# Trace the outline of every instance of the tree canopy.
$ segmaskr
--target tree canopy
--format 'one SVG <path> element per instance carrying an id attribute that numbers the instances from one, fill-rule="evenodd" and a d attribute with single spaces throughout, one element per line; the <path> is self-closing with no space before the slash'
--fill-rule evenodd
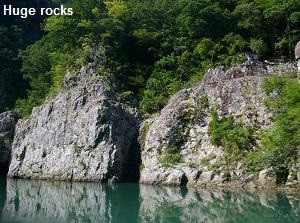
<path id="1" fill-rule="evenodd" d="M 65 1 L 66 6 L 73 7 L 75 12 L 73 16 L 58 16 L 47 18 L 42 25 L 45 35 L 38 41 L 21 52 L 22 67 L 21 71 L 24 78 L 29 82 L 29 86 L 27 97 L 17 102 L 17 107 L 25 114 L 30 114 L 32 108 L 42 103 L 45 98 L 53 96 L 60 90 L 62 79 L 67 70 L 71 70 L 87 62 L 93 62 L 96 67 L 103 71 L 101 75 L 111 75 L 117 82 L 118 89 L 121 99 L 139 108 L 142 113 L 146 114 L 156 112 L 164 106 L 170 96 L 183 87 L 191 85 L 200 80 L 207 68 L 218 65 L 229 66 L 244 59 L 244 52 L 254 52 L 264 59 L 272 58 L 291 59 L 293 47 L 299 38 L 300 16 L 300 2 L 296 0 L 80 0 Z"/>

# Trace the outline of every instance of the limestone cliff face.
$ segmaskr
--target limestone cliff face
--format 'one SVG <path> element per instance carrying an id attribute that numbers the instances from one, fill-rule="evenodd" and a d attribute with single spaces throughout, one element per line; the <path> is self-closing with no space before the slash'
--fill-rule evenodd
<path id="1" fill-rule="evenodd" d="M 172 97 L 166 107 L 156 116 L 144 121 L 141 127 L 139 140 L 142 146 L 141 158 L 142 158 L 140 183 L 173 185 L 192 184 L 205 186 L 208 185 L 221 185 L 230 182 L 234 182 L 241 186 L 254 186 L 254 176 L 243 175 L 241 168 L 241 163 L 237 162 L 236 167 L 227 173 L 221 168 L 217 169 L 210 168 L 218 164 L 224 155 L 223 148 L 215 146 L 211 143 L 209 132 L 209 125 L 211 121 L 210 110 L 215 108 L 219 117 L 232 117 L 235 121 L 244 123 L 247 126 L 255 126 L 261 130 L 269 128 L 272 123 L 271 119 L 272 115 L 265 108 L 263 103 L 265 96 L 262 87 L 265 78 L 275 73 L 280 75 L 288 71 L 295 72 L 296 69 L 294 64 L 277 65 L 264 63 L 252 63 L 250 60 L 242 66 L 232 68 L 227 71 L 221 68 L 213 69 L 209 70 L 207 74 L 199 85 L 193 88 L 182 90 Z M 259 181 L 262 186 L 274 186 L 276 179 L 268 176 L 268 171 L 266 170 L 259 175 Z M 175 155 L 175 163 L 164 165 L 164 159 L 168 160 L 172 154 L 175 146 L 180 153 Z"/>
<path id="2" fill-rule="evenodd" d="M 20 120 L 17 124 L 12 149 L 11 162 L 8 173 L 8 177 L 62 180 L 87 181 L 125 181 L 136 180 L 138 176 L 138 167 L 139 153 L 136 141 L 138 131 L 139 119 L 135 110 L 119 103 L 114 95 L 106 86 L 99 75 L 89 65 L 82 68 L 77 75 L 67 74 L 64 80 L 64 90 L 57 97 L 34 109 L 31 116 L 28 120 Z"/>
<path id="3" fill-rule="evenodd" d="M 11 112 L 5 112 L 0 114 L 0 175 L 6 175 L 9 165 L 11 149 L 15 126 L 15 120 Z"/>

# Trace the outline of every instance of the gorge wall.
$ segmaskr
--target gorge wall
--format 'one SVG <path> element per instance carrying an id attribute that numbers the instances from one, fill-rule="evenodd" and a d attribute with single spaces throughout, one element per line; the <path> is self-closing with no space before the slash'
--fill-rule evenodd
<path id="1" fill-rule="evenodd" d="M 262 89 L 265 78 L 274 75 L 285 75 L 296 72 L 296 67 L 294 63 L 280 64 L 248 60 L 244 65 L 233 67 L 227 70 L 223 68 L 210 69 L 198 85 L 189 89 L 183 89 L 173 96 L 159 114 L 153 115 L 142 122 L 136 110 L 119 102 L 118 98 L 110 88 L 110 84 L 102 80 L 101 76 L 94 71 L 91 65 L 84 66 L 78 73 L 69 73 L 65 76 L 63 90 L 55 98 L 47 100 L 45 104 L 34 109 L 31 116 L 28 120 L 18 120 L 11 149 L 11 162 L 9 168 L 8 177 L 57 180 L 117 182 L 124 182 L 133 181 L 148 184 L 181 185 L 217 186 L 260 187 L 277 187 L 277 178 L 270 173 L 270 169 L 265 169 L 256 174 L 244 172 L 242 160 L 236 160 L 230 164 L 230 169 L 220 165 L 226 155 L 222 146 L 216 146 L 212 141 L 209 129 L 214 110 L 219 118 L 231 117 L 235 122 L 243 123 L 246 128 L 256 128 L 255 134 L 258 135 L 272 126 L 272 113 L 266 109 L 264 102 L 266 95 Z M 300 165 L 296 164 L 289 172 L 286 185 L 297 188 L 300 184 Z M 261 142 L 255 141 L 256 146 Z"/>
<path id="2" fill-rule="evenodd" d="M 11 151 L 12 142 L 14 134 L 15 126 L 15 118 L 14 118 L 12 113 L 10 112 L 5 112 L 0 114 L 0 175 L 6 175 L 9 167 Z"/>
<path id="3" fill-rule="evenodd" d="M 253 62 L 249 60 L 247 63 L 227 70 L 220 68 L 209 70 L 201 83 L 194 88 L 182 90 L 172 97 L 167 105 L 160 113 L 143 122 L 140 132 L 140 141 L 142 148 L 141 183 L 172 185 L 180 185 L 221 186 L 229 185 L 243 187 L 276 187 L 278 183 L 276 177 L 272 175 L 270 169 L 262 170 L 259 174 L 245 173 L 241 160 L 236 156 L 234 160 L 229 160 L 228 155 L 224 153 L 224 147 L 213 144 L 209 129 L 212 118 L 212 111 L 215 111 L 219 119 L 231 117 L 236 123 L 241 123 L 247 128 L 255 128 L 255 134 L 260 135 L 265 130 L 272 126 L 272 113 L 267 110 L 264 104 L 266 96 L 262 88 L 265 79 L 275 74 L 282 75 L 296 72 L 295 64 L 285 64 L 277 65 L 269 63 Z M 288 177 L 289 184 L 299 185 L 300 180 L 299 173 L 297 178 Z M 254 149 L 260 142 L 256 141 L 253 145 Z"/>
<path id="4" fill-rule="evenodd" d="M 64 90 L 53 99 L 49 100 L 43 105 L 34 109 L 31 116 L 28 120 L 20 120 L 17 124 L 12 148 L 11 161 L 8 174 L 9 177 L 31 178 L 40 179 L 86 181 L 136 181 L 138 177 L 138 166 L 139 154 L 138 145 L 136 140 L 138 132 L 139 118 L 135 110 L 117 102 L 116 98 L 98 74 L 89 65 L 82 68 L 79 73 L 67 74 L 64 80 Z"/>

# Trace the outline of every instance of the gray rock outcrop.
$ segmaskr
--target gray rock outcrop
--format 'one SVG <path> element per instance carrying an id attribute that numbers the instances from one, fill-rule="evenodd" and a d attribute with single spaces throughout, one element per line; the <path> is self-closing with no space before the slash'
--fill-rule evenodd
<path id="1" fill-rule="evenodd" d="M 265 98 L 265 94 L 262 89 L 265 78 L 273 74 L 282 75 L 287 72 L 297 73 L 295 64 L 280 64 L 276 65 L 267 62 L 261 63 L 248 60 L 244 65 L 225 70 L 224 68 L 210 69 L 200 84 L 194 88 L 182 90 L 172 97 L 167 105 L 157 116 L 145 121 L 140 130 L 141 158 L 142 158 L 140 182 L 150 184 L 180 185 L 185 184 L 208 186 L 219 186 L 231 183 L 235 186 L 240 186 L 252 188 L 258 186 L 264 187 L 264 182 L 268 177 L 263 178 L 263 174 L 261 174 L 261 182 L 254 182 L 259 176 L 244 175 L 242 172 L 242 162 L 237 162 L 234 167 L 229 170 L 219 165 L 224 159 L 224 153 L 223 148 L 213 145 L 209 133 L 209 125 L 211 121 L 211 109 L 215 109 L 219 117 L 231 117 L 237 122 L 243 123 L 249 127 L 259 127 L 260 130 L 268 129 L 272 124 L 272 114 L 267 111 L 263 103 Z"/>
<path id="2" fill-rule="evenodd" d="M 300 71 L 300 41 L 296 44 L 295 49 L 295 58 L 297 62 L 298 70 L 298 80 L 300 77 L 299 75 Z"/>
<path id="3" fill-rule="evenodd" d="M 295 49 L 295 59 L 298 60 L 300 59 L 300 41 L 296 44 Z"/>
<path id="4" fill-rule="evenodd" d="M 0 114 L 0 175 L 6 175 L 9 165 L 11 149 L 14 132 L 15 126 L 15 120 L 11 112 L 5 112 Z"/>
<path id="5" fill-rule="evenodd" d="M 139 118 L 135 110 L 120 103 L 109 88 L 108 84 L 103 81 L 100 75 L 95 72 L 90 65 L 82 68 L 79 73 L 66 75 L 64 81 L 64 90 L 53 99 L 48 101 L 43 105 L 33 109 L 31 117 L 27 120 L 21 120 L 17 123 L 12 150 L 12 158 L 8 173 L 8 177 L 60 180 L 85 181 L 98 181 L 105 182 L 113 178 L 114 182 L 119 181 L 129 181 L 138 179 L 139 152 L 137 141 Z"/>

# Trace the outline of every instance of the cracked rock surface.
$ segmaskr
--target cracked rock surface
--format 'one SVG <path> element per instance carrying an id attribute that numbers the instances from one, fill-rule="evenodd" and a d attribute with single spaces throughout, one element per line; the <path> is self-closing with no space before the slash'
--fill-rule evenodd
<path id="1" fill-rule="evenodd" d="M 64 81 L 64 90 L 53 99 L 49 100 L 43 105 L 34 109 L 31 116 L 28 120 L 21 120 L 17 123 L 14 142 L 12 148 L 12 158 L 8 173 L 8 177 L 61 180 L 86 181 L 98 181 L 105 182 L 113 178 L 116 181 L 125 181 L 138 180 L 138 167 L 139 153 L 136 141 L 138 131 L 139 119 L 136 110 L 120 103 L 102 80 L 100 75 L 95 73 L 91 65 L 87 65 L 76 74 L 66 74 Z"/>
<path id="2" fill-rule="evenodd" d="M 6 175 L 9 165 L 11 150 L 12 142 L 14 133 L 15 125 L 15 120 L 12 113 L 10 112 L 5 112 L 0 114 L 0 175 Z"/>
<path id="3" fill-rule="evenodd" d="M 140 129 L 140 136 L 139 140 L 142 149 L 141 153 L 142 163 L 140 182 L 148 184 L 181 185 L 185 184 L 207 186 L 211 186 L 215 185 L 220 186 L 224 184 L 234 182 L 234 186 L 253 187 L 259 186 L 266 187 L 274 187 L 276 183 L 276 179 L 268 178 L 269 186 L 262 177 L 245 175 L 242 171 L 242 164 L 239 160 L 231 169 L 229 173 L 224 169 L 217 167 L 224 156 L 223 148 L 212 145 L 209 133 L 209 125 L 211 121 L 211 110 L 214 109 L 220 118 L 227 117 L 231 117 L 237 122 L 244 123 L 246 126 L 258 128 L 258 132 L 270 128 L 272 124 L 272 114 L 268 112 L 264 105 L 264 100 L 266 96 L 262 88 L 265 78 L 274 75 L 283 75 L 289 72 L 296 72 L 296 65 L 291 63 L 285 64 L 278 64 L 254 62 L 249 59 L 246 63 L 240 66 L 233 67 L 227 70 L 223 68 L 210 69 L 200 84 L 193 88 L 181 90 L 170 99 L 168 104 L 162 109 L 160 113 L 143 122 Z"/>

